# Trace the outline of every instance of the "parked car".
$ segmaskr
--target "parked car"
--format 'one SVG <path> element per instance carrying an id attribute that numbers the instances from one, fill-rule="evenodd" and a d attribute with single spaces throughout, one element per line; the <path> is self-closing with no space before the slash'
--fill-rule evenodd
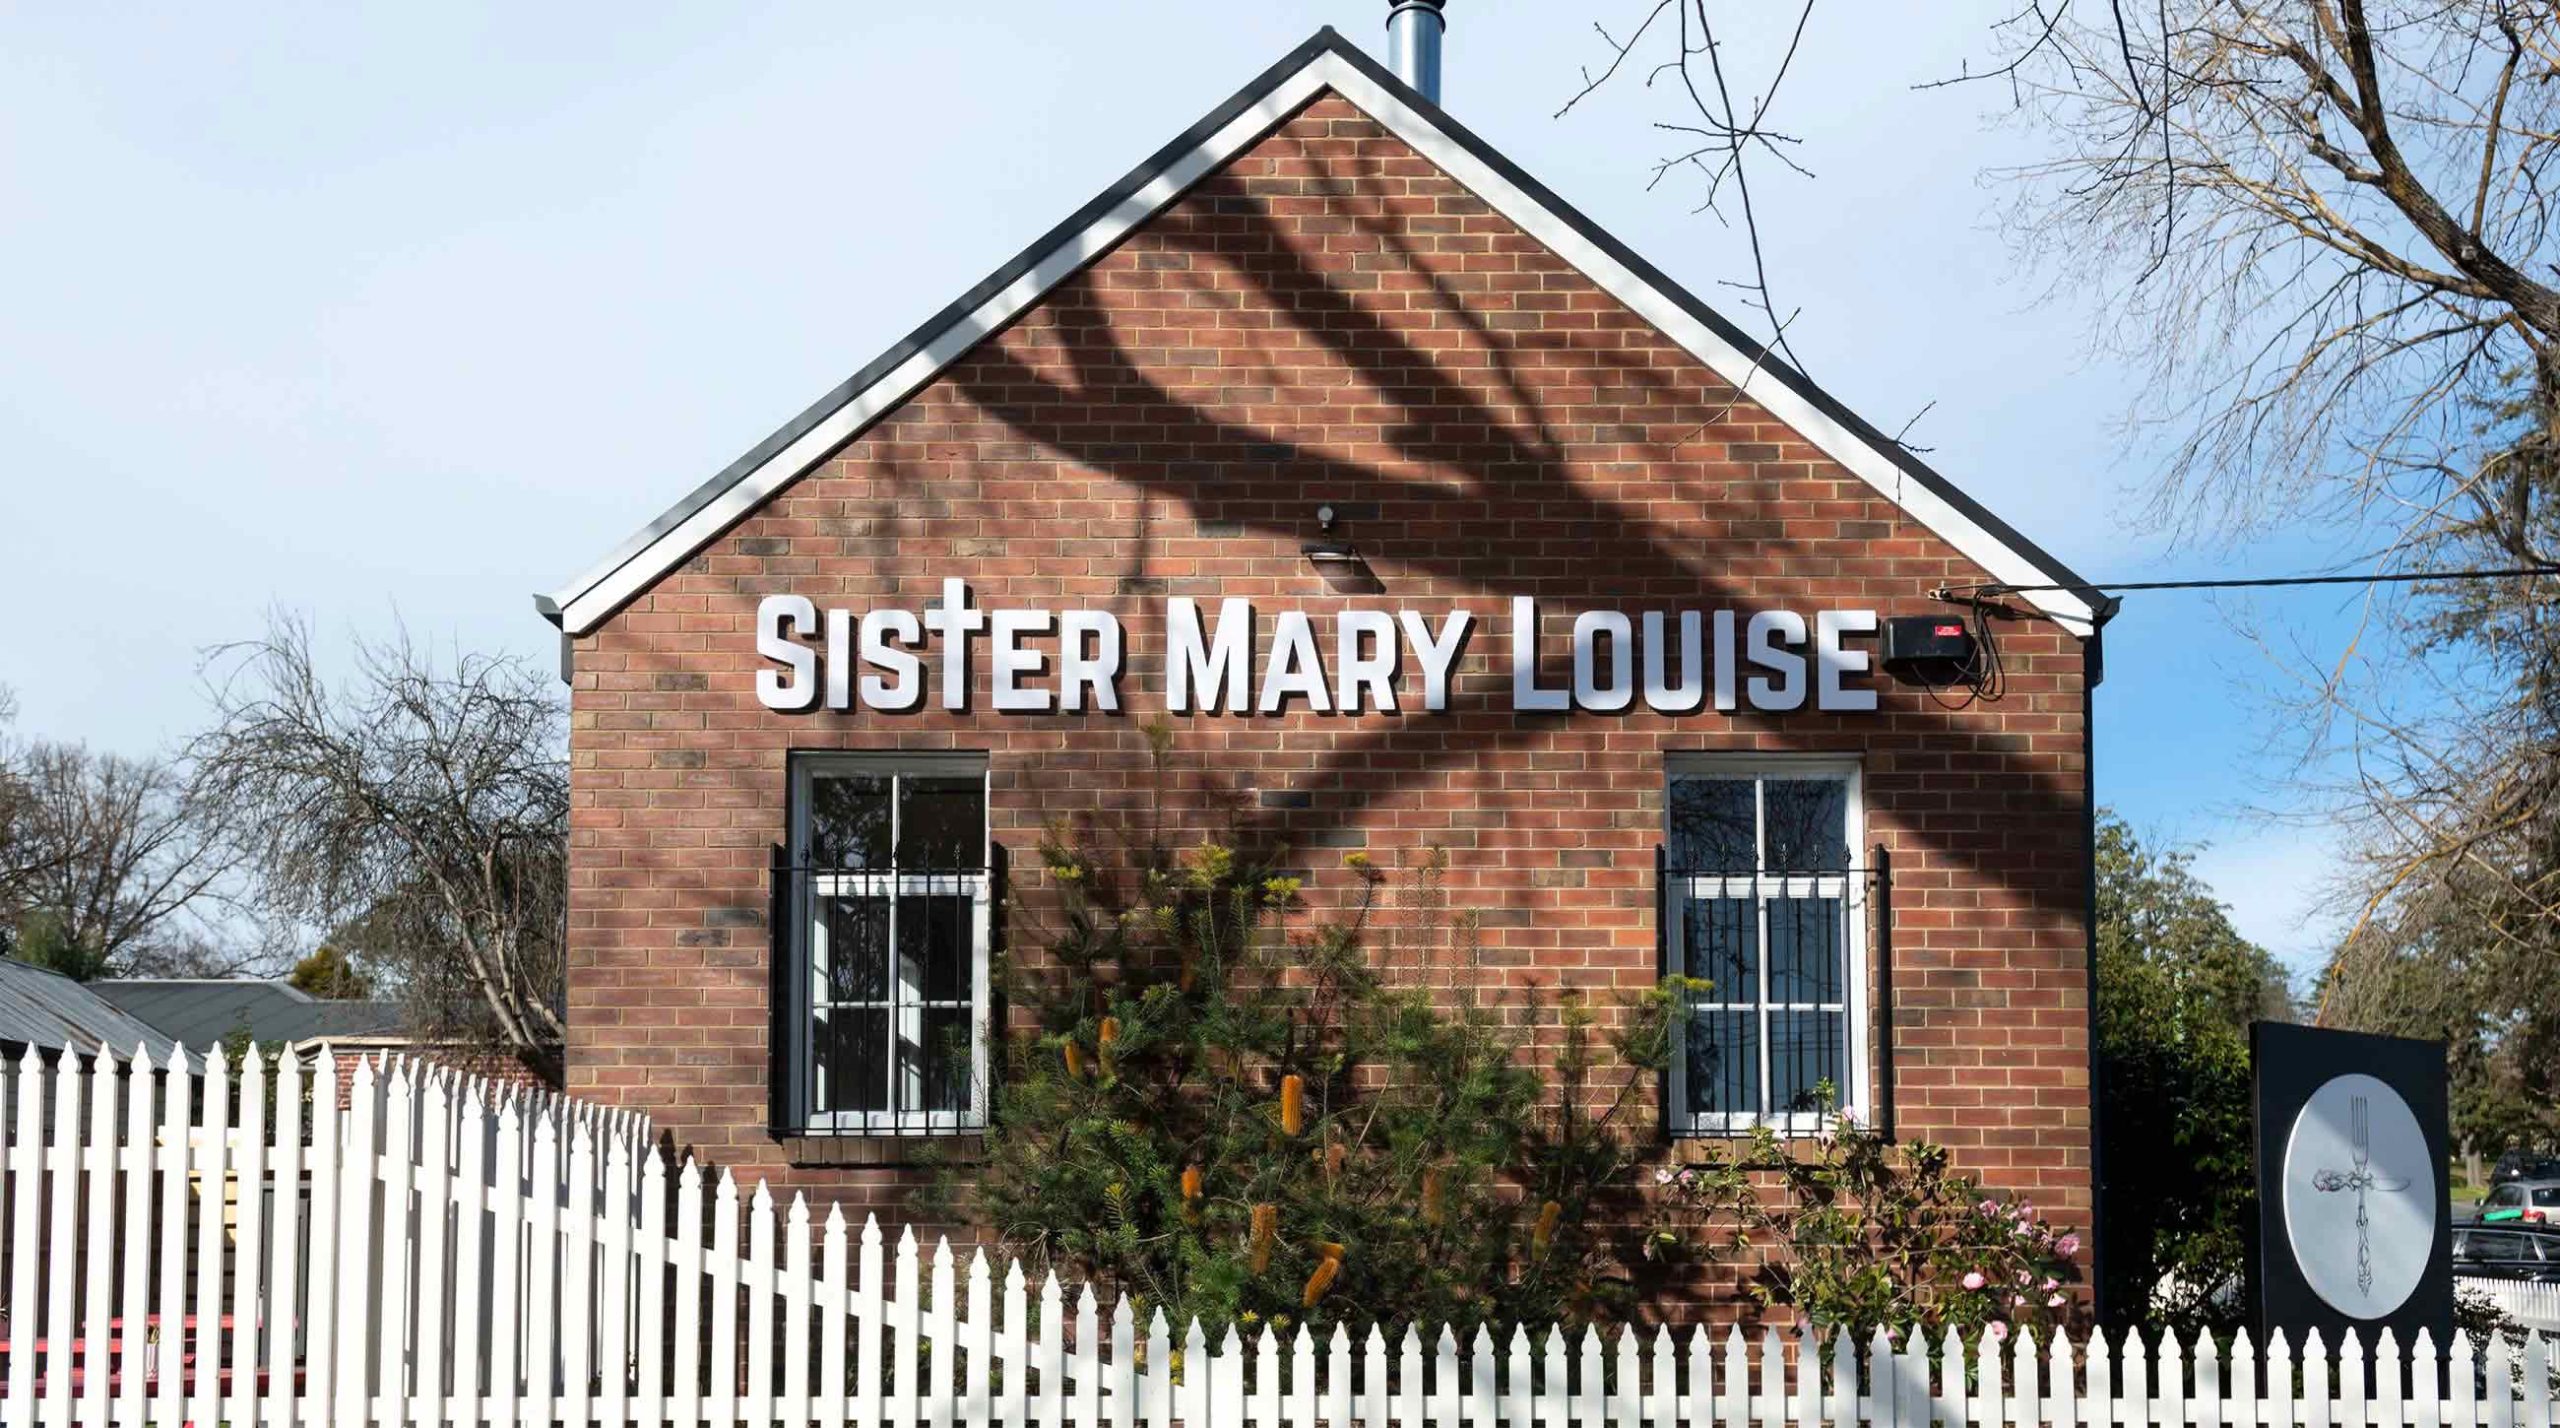
<path id="1" fill-rule="evenodd" d="M 2560 1156 L 2512 1149 L 2503 1153 L 2495 1163 L 2488 1182 L 2494 1186 L 2513 1180 L 2560 1180 Z"/>
<path id="2" fill-rule="evenodd" d="M 2481 1202 L 2474 1221 L 2485 1224 L 2513 1222 L 2528 1223 L 2560 1222 L 2560 1178 L 2511 1180 L 2495 1185 Z"/>
<path id="3" fill-rule="evenodd" d="M 2537 1223 L 2518 1222 L 2495 1225 L 2473 1224 L 2454 1228 L 2454 1273 L 2468 1276 L 2545 1283 L 2560 1282 L 2560 1227 L 2546 1227 Z"/>

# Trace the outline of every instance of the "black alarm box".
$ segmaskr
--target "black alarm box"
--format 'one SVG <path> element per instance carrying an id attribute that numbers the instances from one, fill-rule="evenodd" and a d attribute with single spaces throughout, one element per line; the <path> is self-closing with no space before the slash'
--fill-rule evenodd
<path id="1" fill-rule="evenodd" d="M 1883 622 L 1881 668 L 1893 677 L 1931 684 L 1951 684 L 1969 677 L 1975 667 L 1977 645 L 1964 619 L 1951 615 L 1891 617 Z"/>

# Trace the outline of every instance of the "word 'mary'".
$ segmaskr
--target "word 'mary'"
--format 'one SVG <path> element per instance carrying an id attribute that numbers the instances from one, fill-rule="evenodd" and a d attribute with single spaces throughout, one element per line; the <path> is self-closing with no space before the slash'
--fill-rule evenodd
<path id="1" fill-rule="evenodd" d="M 975 607 L 963 580 L 946 579 L 940 601 L 923 609 L 821 610 L 804 595 L 767 595 L 757 610 L 758 698 L 770 710 L 914 712 L 932 698 L 945 711 L 968 709 L 973 651 L 984 646 L 993 709 L 1010 713 L 1119 713 L 1127 642 L 1119 617 L 1108 611 Z M 1540 662 L 1541 615 L 1534 597 L 1509 600 L 1510 705 L 1517 712 L 1622 712 L 1638 706 L 1673 715 L 1715 709 L 1869 711 L 1877 694 L 1864 684 L 1871 652 L 1843 643 L 1879 627 L 1873 610 L 1787 611 L 1582 611 L 1571 622 L 1567 677 L 1551 683 Z M 1411 609 L 1346 608 L 1320 617 L 1293 608 L 1271 615 L 1267 632 L 1249 601 L 1228 597 L 1211 612 L 1191 598 L 1173 597 L 1164 606 L 1165 709 L 1174 714 L 1285 715 L 1295 699 L 1319 714 L 1399 713 L 1410 706 L 1431 713 L 1447 712 L 1458 664 L 1474 632 L 1476 615 L 1460 607 L 1432 617 Z"/>

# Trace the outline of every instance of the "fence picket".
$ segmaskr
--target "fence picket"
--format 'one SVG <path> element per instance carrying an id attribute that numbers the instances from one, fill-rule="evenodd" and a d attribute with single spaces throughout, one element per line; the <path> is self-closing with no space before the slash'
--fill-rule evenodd
<path id="1" fill-rule="evenodd" d="M 1207 1338 L 1197 1317 L 1190 1321 L 1184 1340 L 1178 1397 L 1177 1415 L 1185 1425 L 1211 1423 L 1209 1386 L 1212 1376 L 1209 1368 Z"/>
<path id="2" fill-rule="evenodd" d="M 488 1128 L 487 1109 L 477 1082 L 465 1086 L 456 1107 L 453 1131 L 456 1148 L 454 1180 L 453 1289 L 450 1297 L 451 1393 L 455 1401 L 453 1412 L 464 1424 L 483 1423 L 482 1337 L 489 1323 L 484 1294 Z"/>
<path id="3" fill-rule="evenodd" d="M 416 1114 L 417 1156 L 415 1163 L 416 1203 L 413 1213 L 418 1247 L 415 1273 L 413 1371 L 415 1396 L 422 1401 L 418 1421 L 429 1428 L 445 1423 L 449 1414 L 446 1379 L 447 1295 L 454 1283 L 449 1226 L 452 1193 L 449 1086 L 443 1074 L 431 1074 L 414 1083 L 419 1103 Z"/>
<path id="4" fill-rule="evenodd" d="M 116 1416 L 118 1428 L 143 1428 L 148 1408 L 145 1396 L 149 1346 L 147 1331 L 151 1192 L 155 1167 L 151 1119 L 155 1082 L 146 1047 L 137 1046 L 133 1056 L 122 1063 L 124 1143 L 121 1161 L 123 1205 L 121 1285 L 116 1307 L 123 1322 L 116 1359 L 119 1389 Z M 280 1262 L 289 1264 L 295 1237 L 280 1233 L 276 1250 Z M 281 1398 L 278 1428 L 290 1428 L 290 1382 Z M 291 1284 L 290 1275 L 281 1275 L 278 1282 Z"/>
<path id="5" fill-rule="evenodd" d="M 1290 1372 L 1290 1405 L 1282 1420 L 1293 1428 L 1316 1428 L 1322 1410 L 1318 1379 L 1319 1364 L 1314 1335 L 1302 1321 L 1293 1336 Z M 1490 1355 L 1489 1340 L 1480 1326 L 1477 1351 L 1481 1359 Z"/>
<path id="6" fill-rule="evenodd" d="M 632 1235 L 638 1210 L 634 1200 L 634 1184 L 638 1177 L 631 1139 L 616 1129 L 607 1139 L 603 1211 L 598 1220 L 599 1318 L 602 1331 L 598 1351 L 599 1416 L 606 1425 L 625 1422 L 633 1367 L 631 1345 L 633 1296 Z M 642 1336 L 654 1337 L 659 1321 L 648 1321 Z"/>
<path id="7" fill-rule="evenodd" d="M 1616 1332 L 1614 1361 L 1615 1379 L 1607 1394 L 1610 1421 L 1618 1428 L 1642 1428 L 1644 1401 L 1641 1384 L 1642 1372 L 1638 1355 L 1638 1336 L 1632 1325 L 1620 1325 Z"/>
<path id="8" fill-rule="evenodd" d="M 972 1425 L 988 1423 L 995 1410 L 991 1393 L 994 1340 L 992 1274 L 983 1247 L 973 1250 L 966 1276 L 964 1321 L 959 1331 L 966 1367 L 961 1413 L 964 1421 Z M 1120 1365 L 1126 1368 L 1129 1353 L 1124 1345 L 1117 1354 Z M 1125 1316 L 1127 1301 L 1123 1297 L 1121 1307 Z"/>
<path id="9" fill-rule="evenodd" d="M 2369 1400 L 2373 1390 L 2373 1376 L 2369 1367 L 2370 1345 L 2362 1334 L 2350 1331 L 2341 1336 L 2341 1361 L 2337 1420 L 2342 1428 L 2370 1428 L 2371 1421 Z"/>
<path id="10" fill-rule="evenodd" d="M 2408 1353 L 2408 1373 L 2412 1388 L 2409 1420 L 2413 1428 L 2439 1428 L 2444 1421 L 2440 1364 L 2431 1332 L 2423 1327 L 2413 1336 Z"/>
<path id="11" fill-rule="evenodd" d="M 813 1293 L 812 1257 L 814 1246 L 810 1209 L 805 1194 L 795 1190 L 786 1221 L 782 1289 L 784 1320 L 783 1399 L 779 1412 L 784 1422 L 804 1426 L 810 1421 Z M 947 1346 L 937 1341 L 937 1356 L 947 1354 Z"/>
<path id="12" fill-rule="evenodd" d="M 839 1205 L 829 1205 L 821 1257 L 823 1324 L 821 1359 L 821 1423 L 836 1428 L 848 1421 L 848 1351 L 853 1303 L 850 1279 L 849 1230 Z M 983 1344 L 980 1352 L 973 1354 L 975 1379 L 974 1404 L 986 1404 Z M 983 1288 L 984 1262 L 982 1253 L 975 1263 L 973 1289 L 981 1294 L 977 1316 L 983 1320 Z M 972 1422 L 980 1421 L 977 1410 L 972 1411 Z"/>
<path id="13" fill-rule="evenodd" d="M 589 1423 L 598 1317 L 595 1289 L 595 1221 L 598 1186 L 594 1117 L 574 1116 L 567 1132 L 569 1169 L 564 1185 L 566 1199 L 560 1224 L 560 1309 L 556 1353 L 559 1362 L 561 1414 L 571 1426 Z"/>
<path id="14" fill-rule="evenodd" d="M 1063 1423 L 1068 1399 L 1064 1362 L 1063 1292 L 1054 1268 L 1043 1276 L 1039 1293 L 1038 1342 L 1036 1350 L 1038 1406 L 1035 1413 L 1041 1428 L 1058 1428 Z"/>
<path id="15" fill-rule="evenodd" d="M 709 1375 L 704 1412 L 718 1422 L 741 1422 L 738 1347 L 739 1295 L 740 1195 L 733 1171 L 722 1169 L 714 1190 L 708 1266 L 710 1336 Z"/>
<path id="16" fill-rule="evenodd" d="M 1987 1332 L 1977 1337 L 1974 1389 L 1969 1404 L 1971 1421 L 1985 1428 L 2001 1428 L 2007 1419 L 2004 1368 L 2000 1353 L 2003 1341 Z"/>
<path id="17" fill-rule="evenodd" d="M 884 1327 L 883 1338 L 889 1369 L 886 1421 L 893 1428 L 914 1428 L 917 1423 L 919 1351 L 918 1345 L 920 1260 L 912 1225 L 903 1229 L 894 1252 L 891 1295 L 883 1308 Z"/>
<path id="18" fill-rule="evenodd" d="M 955 1328 L 955 1263 L 948 1236 L 937 1236 L 930 1272 L 930 1300 L 925 1331 L 928 1346 L 916 1369 L 921 1376 L 925 1414 L 930 1428 L 948 1428 L 952 1421 L 952 1398 L 957 1386 Z"/>
<path id="19" fill-rule="evenodd" d="M 228 1077 L 224 1052 L 218 1045 L 206 1053 L 197 1130 L 191 1136 L 196 1209 L 195 1287 L 191 1341 L 194 1357 L 189 1407 L 198 1423 L 213 1423 L 220 1414 L 219 1377 L 221 1354 L 222 1207 L 227 1145 Z M 61 1154 L 61 1142 L 57 1136 L 56 1153 Z"/>
<path id="20" fill-rule="evenodd" d="M 75 1241 L 80 1163 L 78 1077 L 68 1069 L 77 1066 L 77 1052 L 66 1043 L 50 1081 L 53 1092 L 49 1146 L 45 1158 L 48 1203 L 48 1242 L 69 1254 Z M 45 1356 L 38 1400 L 39 1419 L 49 1428 L 67 1428 L 72 1397 L 76 1273 L 66 1266 L 46 1275 L 42 1328 Z M 211 1392 L 200 1368 L 198 1395 L 208 1399 Z M 209 1302 L 206 1291 L 199 1290 L 199 1303 Z M 30 1323 L 31 1357 L 35 1326 Z M 213 1239 L 218 1254 L 219 1236 Z"/>
<path id="21" fill-rule="evenodd" d="M 740 1419 L 761 1428 L 773 1421 L 774 1362 L 774 1287 L 776 1256 L 775 1206 L 768 1183 L 760 1179 L 748 1205 L 749 1260 L 744 1274 L 746 1375 Z M 901 1363 L 902 1376 L 911 1381 L 918 1368 L 910 1349 L 910 1357 Z"/>
<path id="22" fill-rule="evenodd" d="M 1166 1315 L 1160 1304 L 1151 1315 L 1147 1339 L 1147 1376 L 1149 1385 L 1145 1399 L 1145 1414 L 1149 1428 L 1171 1428 L 1175 1415 L 1176 1390 L 1171 1333 Z M 1347 1354 L 1342 1328 L 1336 1326 L 1334 1346 L 1337 1385 L 1348 1386 Z M 1008 1324 L 1018 1302 L 1008 1282 Z M 1348 1423 L 1347 1415 L 1335 1421 Z"/>
<path id="23" fill-rule="evenodd" d="M 493 1401 L 490 1419 L 499 1428 L 513 1428 L 523 1395 L 522 1316 L 532 1312 L 522 1308 L 526 1269 L 524 1237 L 524 1128 L 519 1097 L 507 1096 L 499 1107 L 493 1150 L 490 1276 L 491 1318 L 488 1378 Z"/>
<path id="24" fill-rule="evenodd" d="M 689 1158 L 679 1169 L 673 1275 L 674 1305 L 672 1359 L 672 1396 L 676 1422 L 696 1426 L 703 1421 L 702 1333 L 704 1203 L 701 1166 Z"/>
<path id="25" fill-rule="evenodd" d="M 1275 1332 L 1266 1322 L 1255 1337 L 1249 1416 L 1256 1428 L 1273 1428 L 1281 1399 L 1280 1343 Z"/>
<path id="26" fill-rule="evenodd" d="M 80 1135 L 82 1166 L 86 1180 L 83 1228 L 85 1232 L 84 1271 L 80 1297 L 81 1326 L 79 1416 L 84 1428 L 104 1428 L 108 1413 L 110 1378 L 106 1368 L 109 1333 L 109 1290 L 112 1253 L 115 1103 L 112 1054 L 103 1050 L 87 1059 L 85 1075 L 88 1118 L 86 1132 Z M 66 1380 L 55 1388 L 67 1401 L 71 1386 Z"/>
<path id="27" fill-rule="evenodd" d="M 1030 1399 L 1029 1386 L 1026 1280 L 1019 1260 L 1010 1260 L 1007 1267 L 1004 1285 L 1000 1349 L 995 1371 L 1002 1376 L 997 1401 L 1001 1421 L 1015 1428 L 1023 1426 Z"/>
<path id="28" fill-rule="evenodd" d="M 1100 1428 L 1100 1345 L 1098 1339 L 1098 1305 L 1090 1283 L 1082 1288 L 1078 1301 L 1074 1350 L 1075 1410 L 1074 1421 L 1081 1428 Z M 948 1400 L 948 1392 L 937 1395 Z"/>
<path id="29" fill-rule="evenodd" d="M 1112 1428 L 1132 1428 L 1136 1407 L 1137 1382 L 1133 1362 L 1135 1323 L 1130 1296 L 1124 1292 L 1115 1295 L 1110 1336 L 1109 1397 L 1109 1421 Z M 973 1294 L 971 1312 L 973 1319 L 983 1317 L 983 1258 L 973 1258 L 972 1280 Z M 1301 1323 L 1298 1338 L 1300 1384 L 1309 1372 L 1307 1332 Z M 1312 1414 L 1301 1415 L 1300 1421 L 1312 1424 Z M 981 1421 L 972 1413 L 971 1424 Z M 983 1392 L 976 1397 L 983 1402 Z"/>

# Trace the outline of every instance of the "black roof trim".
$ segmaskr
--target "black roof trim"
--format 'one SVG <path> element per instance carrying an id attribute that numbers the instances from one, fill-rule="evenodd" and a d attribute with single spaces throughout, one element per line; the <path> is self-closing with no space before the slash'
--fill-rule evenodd
<path id="1" fill-rule="evenodd" d="M 1330 51 L 1385 88 L 1584 237 L 1754 361 L 1763 370 L 1872 447 L 1894 451 L 1894 459 L 1912 478 L 2008 546 L 2046 570 L 2053 584 L 2071 586 L 2093 597 L 2097 623 L 2103 624 L 2122 603 L 2094 587 L 1921 460 L 1837 400 L 1518 166 L 1329 25 L 1321 28 L 1109 187 L 1026 246 L 1017 254 L 625 541 L 581 578 L 589 588 L 607 578 L 929 344 L 933 339 L 1027 273 L 1049 251 L 1152 183 L 1180 159 L 1321 54 Z M 555 626 L 564 624 L 563 609 L 550 597 L 537 595 L 536 609 Z"/>

